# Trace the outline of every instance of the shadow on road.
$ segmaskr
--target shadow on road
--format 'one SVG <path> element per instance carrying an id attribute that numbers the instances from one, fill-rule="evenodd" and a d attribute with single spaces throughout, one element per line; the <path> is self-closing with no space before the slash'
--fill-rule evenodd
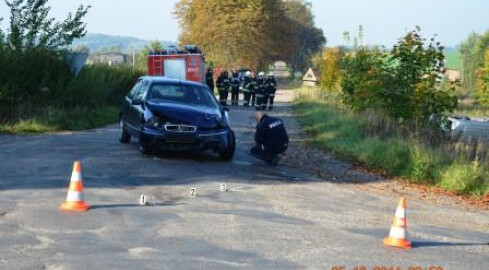
<path id="1" fill-rule="evenodd" d="M 461 242 L 446 242 L 426 241 L 412 241 L 412 247 L 415 248 L 434 247 L 454 246 L 485 246 L 489 245 L 489 243 L 481 243 Z"/>
<path id="2" fill-rule="evenodd" d="M 95 205 L 91 205 L 90 210 L 103 209 L 123 208 L 150 207 L 156 207 L 171 206 L 182 205 L 186 203 L 176 203 L 170 202 L 172 203 L 151 203 L 147 205 L 133 204 L 105 204 Z"/>

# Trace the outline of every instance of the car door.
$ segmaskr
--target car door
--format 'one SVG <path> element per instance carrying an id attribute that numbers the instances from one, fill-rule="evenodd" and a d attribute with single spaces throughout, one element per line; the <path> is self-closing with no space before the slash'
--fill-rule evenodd
<path id="1" fill-rule="evenodd" d="M 131 101 L 131 106 L 130 106 L 127 114 L 127 118 L 129 130 L 130 133 L 138 138 L 142 126 L 142 122 L 144 111 L 143 106 L 144 108 L 144 102 L 147 92 L 149 88 L 149 84 L 147 80 L 141 80 L 137 86 L 137 88 Z"/>
<path id="2" fill-rule="evenodd" d="M 131 90 L 125 97 L 122 108 L 122 116 L 126 126 L 131 134 L 134 134 L 135 124 L 133 121 L 133 117 L 131 117 L 132 108 L 132 104 L 133 100 L 140 88 L 142 84 L 141 83 L 142 79 L 139 79 L 135 84 Z"/>

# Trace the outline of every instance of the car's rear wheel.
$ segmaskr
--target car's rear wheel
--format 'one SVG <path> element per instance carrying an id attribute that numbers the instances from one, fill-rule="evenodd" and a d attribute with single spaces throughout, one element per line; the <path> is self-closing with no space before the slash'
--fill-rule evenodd
<path id="1" fill-rule="evenodd" d="M 219 153 L 221 159 L 227 161 L 229 161 L 233 159 L 235 153 L 236 145 L 236 140 L 235 135 L 233 131 L 230 131 L 229 135 L 228 136 L 228 147 L 224 150 Z"/>
<path id="2" fill-rule="evenodd" d="M 129 143 L 131 139 L 131 137 L 130 133 L 126 130 L 124 120 L 122 116 L 120 117 L 119 126 L 119 141 L 122 143 Z"/>

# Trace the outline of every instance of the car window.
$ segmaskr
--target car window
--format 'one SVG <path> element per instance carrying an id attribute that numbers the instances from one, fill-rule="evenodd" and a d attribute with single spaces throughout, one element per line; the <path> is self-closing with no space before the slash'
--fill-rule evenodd
<path id="1" fill-rule="evenodd" d="M 142 101 L 145 95 L 148 90 L 148 82 L 146 81 L 141 81 L 140 84 L 140 86 L 135 94 L 134 99 L 134 100 L 138 101 Z"/>
<path id="2" fill-rule="evenodd" d="M 215 108 L 219 108 L 219 106 L 215 99 L 207 88 L 201 86 L 193 85 L 170 84 L 168 83 L 157 83 L 152 85 L 149 93 L 147 99 L 153 102 L 159 102 L 174 103 L 198 106 L 201 106 Z"/>
<path id="3" fill-rule="evenodd" d="M 134 86 L 130 92 L 129 92 L 128 96 L 131 100 L 134 99 L 135 96 L 138 91 L 142 85 L 142 81 L 140 79 Z"/>

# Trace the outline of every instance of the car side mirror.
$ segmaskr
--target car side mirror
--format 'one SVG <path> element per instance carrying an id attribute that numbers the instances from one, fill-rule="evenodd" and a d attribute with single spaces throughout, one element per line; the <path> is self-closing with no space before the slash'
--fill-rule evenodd
<path id="1" fill-rule="evenodd" d="M 132 105 L 141 105 L 142 103 L 142 101 L 140 100 L 133 99 L 132 101 Z"/>

